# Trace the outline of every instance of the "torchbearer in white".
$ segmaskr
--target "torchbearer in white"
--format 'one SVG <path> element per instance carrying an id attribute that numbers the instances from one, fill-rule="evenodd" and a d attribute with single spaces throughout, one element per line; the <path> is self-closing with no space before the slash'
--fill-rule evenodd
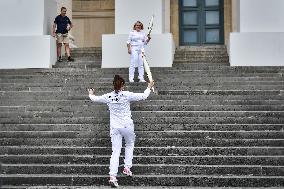
<path id="1" fill-rule="evenodd" d="M 151 38 L 150 36 L 145 34 L 143 30 L 144 28 L 142 22 L 138 21 L 134 24 L 133 29 L 134 30 L 130 32 L 127 42 L 128 53 L 130 54 L 131 62 L 130 60 L 129 73 L 129 82 L 134 82 L 135 64 L 138 63 L 138 76 L 139 82 L 146 82 L 144 79 L 144 69 L 142 57 L 141 55 L 142 51 L 141 50 L 145 47 L 143 46 L 147 45 Z"/>
<path id="2" fill-rule="evenodd" d="M 109 174 L 110 175 L 109 184 L 113 187 L 118 187 L 118 182 L 116 177 L 118 172 L 119 161 L 119 157 L 121 152 L 122 144 L 122 138 L 126 139 L 125 140 L 125 151 L 124 168 L 122 173 L 127 176 L 132 176 L 132 173 L 130 169 L 132 166 L 133 153 L 135 140 L 134 125 L 132 118 L 130 107 L 130 102 L 144 100 L 150 95 L 151 89 L 154 85 L 154 81 L 148 83 L 148 87 L 146 89 L 143 93 L 135 93 L 127 91 L 124 91 L 125 80 L 121 77 L 119 75 L 115 75 L 113 82 L 113 86 L 114 90 L 112 92 L 105 94 L 101 96 L 96 96 L 93 89 L 88 89 L 90 99 L 95 102 L 105 103 L 108 105 L 110 114 L 110 134 L 112 146 L 112 152 L 109 169 L 110 169 Z"/>

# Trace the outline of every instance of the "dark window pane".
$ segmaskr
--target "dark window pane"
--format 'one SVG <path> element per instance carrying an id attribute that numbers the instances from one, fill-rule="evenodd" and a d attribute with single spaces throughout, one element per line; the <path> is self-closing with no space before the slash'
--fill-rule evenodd
<path id="1" fill-rule="evenodd" d="M 211 6 L 219 6 L 219 0 L 205 0 L 205 5 L 206 7 Z"/>
<path id="2" fill-rule="evenodd" d="M 197 43 L 198 41 L 198 34 L 197 30 L 185 30 L 184 33 L 184 42 L 187 43 Z"/>
<path id="3" fill-rule="evenodd" d="M 198 16 L 197 12 L 193 11 L 189 12 L 184 12 L 183 15 L 183 24 L 186 25 L 197 25 Z"/>
<path id="4" fill-rule="evenodd" d="M 219 29 L 206 29 L 206 42 L 211 43 L 218 43 L 220 42 L 219 35 L 220 37 L 220 33 Z"/>
<path id="5" fill-rule="evenodd" d="M 206 22 L 207 26 L 209 24 L 214 24 L 218 25 L 219 23 L 219 11 L 206 11 Z"/>
<path id="6" fill-rule="evenodd" d="M 183 0 L 183 6 L 196 7 L 197 7 L 197 0 Z"/>

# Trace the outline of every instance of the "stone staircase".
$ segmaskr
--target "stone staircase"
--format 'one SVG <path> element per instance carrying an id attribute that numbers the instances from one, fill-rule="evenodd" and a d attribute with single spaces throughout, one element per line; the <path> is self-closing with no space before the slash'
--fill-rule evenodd
<path id="1" fill-rule="evenodd" d="M 120 186 L 181 186 L 204 187 L 284 187 L 284 67 L 230 67 L 225 53 L 221 53 L 221 47 L 206 48 L 185 48 L 177 50 L 174 66 L 170 68 L 151 68 L 156 82 L 156 94 L 152 93 L 146 101 L 132 103 L 133 117 L 137 136 L 133 171 L 135 175 L 132 179 L 123 177 L 118 177 Z M 0 70 L 0 157 L 1 167 L 0 182 L 3 188 L 27 188 L 33 186 L 37 188 L 47 186 L 55 188 L 77 186 L 100 186 L 107 185 L 109 160 L 111 152 L 111 145 L 109 135 L 109 117 L 106 105 L 92 103 L 88 98 L 86 88 L 93 86 L 99 95 L 111 91 L 113 74 L 119 74 L 126 78 L 128 77 L 128 69 L 100 69 L 100 49 L 86 49 L 78 49 L 72 52 L 77 61 L 73 63 L 62 62 L 51 69 L 34 69 Z M 145 89 L 146 83 L 127 83 L 127 87 L 130 91 L 141 92 Z M 203 58 L 197 61 L 188 57 L 200 53 L 212 58 Z M 225 59 L 213 58 L 217 50 Z"/>
<path id="2" fill-rule="evenodd" d="M 181 47 L 176 51 L 175 56 L 175 62 L 178 63 L 229 63 L 229 58 L 227 52 L 226 46 L 222 45 L 218 45 L 214 46 L 192 46 L 188 47 L 188 46 Z"/>

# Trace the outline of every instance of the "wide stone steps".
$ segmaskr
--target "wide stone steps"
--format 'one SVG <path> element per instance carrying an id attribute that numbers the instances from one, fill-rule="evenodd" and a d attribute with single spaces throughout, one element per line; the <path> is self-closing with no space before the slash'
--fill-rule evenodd
<path id="1" fill-rule="evenodd" d="M 83 83 L 84 85 L 88 84 L 91 85 L 95 87 L 100 87 L 105 86 L 110 88 L 109 86 L 110 82 L 101 82 L 95 81 L 92 79 L 85 80 L 81 79 L 76 79 L 70 78 L 66 81 L 62 81 L 61 78 L 59 81 L 55 80 L 51 80 L 50 79 L 48 83 L 21 82 L 16 83 L 8 82 L 2 82 L 0 85 L 0 89 L 3 91 L 15 89 L 18 90 L 31 90 L 33 86 L 34 87 L 54 87 L 52 88 L 61 87 L 66 87 L 64 88 L 71 87 L 69 88 L 76 87 L 80 87 Z M 169 85 L 171 86 L 179 84 L 179 85 L 208 86 L 213 85 L 217 85 L 217 86 L 222 84 L 222 86 L 232 85 L 241 86 L 247 86 L 270 85 L 279 85 L 283 87 L 284 83 L 281 79 L 282 78 L 276 79 L 278 78 L 270 78 L 267 80 L 246 80 L 229 79 L 221 83 L 221 79 L 215 80 L 201 80 L 203 81 L 197 80 L 174 82 L 174 81 Z M 136 85 L 131 83 L 127 83 L 128 87 L 132 87 L 133 88 L 136 86 L 145 87 L 144 85 L 140 83 Z M 170 86 L 163 83 L 159 83 L 157 84 L 161 87 Z"/>
<path id="2" fill-rule="evenodd" d="M 238 156 L 250 158 L 266 156 L 281 157 L 284 155 L 284 147 L 252 146 L 225 147 L 209 147 L 197 146 L 193 147 L 187 146 L 182 146 L 178 147 L 174 146 L 157 146 L 143 147 L 135 147 L 134 155 L 139 156 L 173 156 L 177 157 L 182 156 L 198 156 L 206 158 L 206 156 L 210 156 L 218 158 L 217 156 L 223 156 L 223 158 L 230 156 Z M 29 157 L 33 157 L 43 155 L 47 156 L 58 155 L 92 155 L 96 156 L 109 155 L 111 154 L 111 147 L 109 146 L 105 147 L 101 146 L 98 147 L 94 146 L 90 147 L 82 146 L 25 146 L 0 146 L 1 151 L 0 152 L 1 157 L 5 158 L 9 156 L 25 156 L 32 155 Z M 124 146 L 121 150 L 124 151 Z"/>
<path id="3" fill-rule="evenodd" d="M 215 84 L 217 85 L 211 84 L 201 84 L 197 86 L 192 85 L 188 84 L 180 84 L 177 86 L 171 85 L 165 86 L 161 86 L 157 84 L 156 89 L 159 95 L 160 94 L 165 94 L 164 90 L 174 90 L 176 87 L 176 90 L 188 90 L 193 89 L 197 91 L 199 90 L 204 92 L 209 91 L 217 91 L 217 90 L 221 91 L 223 90 L 225 94 L 227 90 L 228 91 L 238 91 L 242 90 L 246 91 L 257 90 L 259 91 L 264 90 L 262 91 L 269 90 L 274 90 L 277 88 L 281 89 L 282 87 L 283 89 L 283 85 L 284 84 L 280 83 L 279 84 L 275 83 L 276 84 L 268 85 L 270 84 L 264 85 L 237 85 L 231 84 L 225 85 L 219 84 L 221 85 Z M 62 92 L 63 94 L 67 92 L 86 93 L 87 89 L 91 87 L 96 89 L 96 91 L 100 93 L 104 93 L 112 91 L 112 90 L 113 89 L 108 86 L 102 87 L 104 86 L 97 86 L 89 84 L 85 84 L 87 85 L 75 86 L 69 86 L 71 87 L 66 86 L 62 87 L 58 86 L 50 87 L 52 86 L 46 87 L 21 87 L 17 88 L 17 87 L 13 88 L 9 87 L 1 87 L 1 91 L 0 91 L 3 95 L 8 94 L 9 94 L 9 92 L 16 94 L 15 92 Z M 144 85 L 143 88 L 139 86 L 135 87 L 136 86 L 131 86 L 127 87 L 127 89 L 132 91 L 143 92 L 146 88 Z M 5 90 L 4 94 L 3 90 Z"/>
<path id="4" fill-rule="evenodd" d="M 135 142 L 137 147 L 144 147 L 159 146 L 166 147 L 170 146 L 181 147 L 187 146 L 196 147 L 200 146 L 205 147 L 241 147 L 245 146 L 249 147 L 250 146 L 265 147 L 269 146 L 270 147 L 283 147 L 284 139 L 252 139 L 248 138 L 242 139 L 215 138 L 205 138 L 201 139 L 195 138 L 194 139 L 188 138 L 164 138 L 166 137 L 158 138 L 144 138 L 138 137 Z M 111 146 L 110 138 L 101 138 L 97 139 L 91 138 L 34 138 L 0 138 L 0 145 L 5 146 L 42 146 L 46 145 L 55 146 L 64 146 L 62 145 L 71 146 L 83 146 L 85 147 L 100 146 L 104 147 Z"/>
<path id="5" fill-rule="evenodd" d="M 197 165 L 187 164 L 183 163 L 184 164 L 133 164 L 133 170 L 138 174 L 148 174 L 155 173 L 155 175 L 163 175 L 168 174 L 177 175 L 181 174 L 188 175 L 208 174 L 209 175 L 231 175 L 242 176 L 246 175 L 263 176 L 282 176 L 284 171 L 284 166 L 262 165 L 260 166 L 248 165 Z M 71 164 L 65 164 L 60 164 L 2 164 L 2 169 L 3 173 L 8 174 L 79 174 L 100 175 L 104 175 L 108 174 L 109 170 L 109 164 Z"/>
<path id="6" fill-rule="evenodd" d="M 236 99 L 251 100 L 265 96 L 272 98 L 271 101 L 275 96 L 276 100 L 283 100 L 283 95 L 284 90 L 279 89 L 275 89 L 261 90 L 217 90 L 206 90 L 208 89 L 200 90 L 192 90 L 188 89 L 182 90 L 183 89 L 178 90 L 168 89 L 170 90 L 160 89 L 157 88 L 158 91 L 149 98 L 150 100 L 155 99 L 160 99 L 164 100 L 169 99 L 177 99 L 181 100 L 188 99 L 221 99 L 219 98 L 226 99 L 232 99 L 230 100 Z M 50 90 L 46 91 L 41 90 L 35 91 L 0 91 L 1 98 L 28 100 L 29 99 L 31 100 L 35 98 L 38 100 L 44 99 L 49 100 L 53 100 L 52 96 L 53 97 L 57 97 L 56 100 L 80 100 L 89 99 L 88 95 L 87 90 L 90 86 L 86 86 L 86 88 L 78 90 L 70 91 L 54 91 Z M 100 95 L 111 91 L 114 89 L 110 88 L 96 88 L 96 94 Z M 131 88 L 136 92 L 142 92 L 147 88 L 145 87 L 142 88 Z"/>
<path id="7" fill-rule="evenodd" d="M 155 90 L 146 101 L 133 103 L 131 107 L 136 133 L 133 167 L 134 177 L 130 179 L 118 175 L 119 184 L 123 186 L 149 186 L 245 187 L 283 187 L 284 175 L 284 67 L 230 67 L 225 46 L 213 46 L 204 48 L 197 47 L 176 49 L 175 62 L 172 68 L 151 68 L 156 83 Z M 89 99 L 86 89 L 94 86 L 98 95 L 112 91 L 112 82 L 114 74 L 119 74 L 126 79 L 127 91 L 144 92 L 147 83 L 128 83 L 128 68 L 112 69 L 101 69 L 101 48 L 89 48 L 87 49 L 77 49 L 72 52 L 75 62 L 69 63 L 65 61 L 55 65 L 53 69 L 34 69 L 0 70 L 0 171 L 2 188 L 31 187 L 68 187 L 81 186 L 98 188 L 103 185 L 107 185 L 111 147 L 109 132 L 109 113 L 106 105 L 93 103 Z M 119 163 L 123 162 L 125 148 L 123 148 Z M 120 172 L 124 165 L 120 165 Z"/>
<path id="8" fill-rule="evenodd" d="M 154 111 L 156 112 L 150 111 L 132 111 L 132 116 L 137 117 L 145 117 L 149 118 L 154 117 L 157 119 L 167 117 L 188 117 L 186 118 L 193 117 L 267 117 L 267 118 L 271 117 L 275 117 L 284 118 L 284 111 L 217 111 L 212 111 Z M 94 116 L 95 117 L 109 117 L 108 112 L 92 111 L 88 111 L 66 112 L 61 112 L 56 111 L 52 112 L 24 112 L 20 113 L 20 112 L 16 113 L 10 112 L 0 112 L 0 118 L 19 117 L 28 118 L 32 118 L 36 116 L 44 118 L 53 117 L 81 117 L 83 116 L 88 117 Z"/>
<path id="9" fill-rule="evenodd" d="M 145 175 L 137 175 L 131 179 L 124 177 L 118 177 L 120 185 L 133 186 L 149 186 L 149 182 L 153 186 L 181 186 L 218 187 L 251 187 L 249 186 L 258 187 L 279 187 L 283 185 L 284 180 L 282 176 L 263 176 L 243 175 L 239 176 L 233 175 L 189 175 L 182 174 L 182 175 L 171 174 L 167 175 Z M 82 186 L 99 185 L 98 183 L 105 185 L 107 185 L 108 175 L 93 175 L 71 174 L 14 174 L 10 175 L 0 175 L 3 179 L 3 184 L 7 185 L 10 183 L 14 183 L 14 185 L 23 185 L 21 184 L 30 185 L 49 185 Z"/>
<path id="10" fill-rule="evenodd" d="M 218 63 L 222 63 L 230 61 L 228 57 L 219 57 L 203 56 L 201 57 L 195 57 L 187 58 L 185 57 L 174 60 L 174 63 L 190 63 L 188 64 L 193 63 L 212 63 L 210 64 Z"/>
<path id="11" fill-rule="evenodd" d="M 234 166 L 247 165 L 251 165 L 251 167 L 268 166 L 281 166 L 282 171 L 284 171 L 284 156 L 224 156 L 220 155 L 216 156 L 200 156 L 196 155 L 192 156 L 182 155 L 174 156 L 176 155 L 164 155 L 160 156 L 156 155 L 134 155 L 133 162 L 136 164 L 146 165 L 149 164 L 157 165 L 155 164 L 168 164 L 177 165 L 181 164 L 196 165 L 226 165 L 234 167 Z M 75 164 L 86 164 L 90 165 L 94 164 L 99 165 L 103 164 L 106 165 L 109 163 L 110 155 L 100 155 L 72 154 L 66 154 L 62 155 L 56 154 L 49 155 L 33 154 L 27 154 L 23 155 L 0 155 L 0 160 L 8 170 L 11 164 L 14 166 L 18 164 L 29 164 L 27 165 L 36 164 L 73 164 L 75 167 Z M 123 162 L 124 155 L 120 159 L 121 162 Z M 111 154 L 110 150 L 107 154 Z M 107 171 L 103 174 L 107 174 L 108 169 Z"/>
<path id="12" fill-rule="evenodd" d="M 184 139 L 188 138 L 195 139 L 220 139 L 224 138 L 237 139 L 284 139 L 284 131 L 192 131 L 176 130 L 174 131 L 137 131 L 136 134 L 138 137 L 145 138 L 155 138 L 153 137 L 162 138 L 162 137 L 169 138 L 179 138 Z M 109 138 L 109 131 L 92 132 L 88 131 L 0 131 L 0 137 L 3 138 L 47 138 L 45 139 L 52 138 L 65 138 L 69 139 L 76 138 L 81 138 L 90 139 L 94 138 L 98 139 L 103 138 Z"/>
<path id="13" fill-rule="evenodd" d="M 284 124 L 191 124 L 187 123 L 179 124 L 164 124 L 158 123 L 156 124 L 146 123 L 135 125 L 135 131 L 173 131 L 177 130 L 186 131 L 204 131 L 208 132 L 213 131 L 256 131 L 260 132 L 263 131 L 284 131 Z M 27 131 L 25 132 L 32 131 L 79 131 L 98 132 L 105 131 L 109 131 L 109 123 L 91 124 L 32 124 L 8 124 L 0 123 L 0 131 Z"/>
<path id="14" fill-rule="evenodd" d="M 247 124 L 283 124 L 284 118 L 275 116 L 276 117 L 254 117 L 252 116 L 248 117 L 242 116 L 244 117 L 238 117 L 234 116 L 230 117 L 214 117 L 216 116 L 208 117 L 201 117 L 168 117 L 164 118 L 156 119 L 156 117 L 144 117 L 134 118 L 135 123 L 138 124 L 148 123 L 155 124 L 159 123 L 166 124 L 181 124 L 185 123 L 192 124 Z M 71 124 L 81 124 L 88 123 L 88 124 L 92 123 L 96 124 L 100 123 L 104 123 L 104 124 L 109 122 L 109 117 L 75 117 L 71 116 L 67 117 L 53 117 L 55 118 L 38 116 L 35 114 L 33 118 L 29 117 L 1 118 L 2 123 L 6 123 L 15 124 L 15 123 L 22 124 L 22 123 L 29 124 L 29 123 L 36 124 L 42 123 L 57 124 L 55 123 L 61 124 L 66 123 Z"/>
<path id="15" fill-rule="evenodd" d="M 224 73 L 229 72 L 234 75 L 244 73 L 279 73 L 279 75 L 283 74 L 283 67 L 276 66 L 266 67 L 262 66 L 256 67 L 247 66 L 249 67 L 231 67 L 225 64 L 219 64 L 216 66 L 204 63 L 197 64 L 179 63 L 177 64 L 173 64 L 173 68 L 162 68 L 152 67 L 151 70 L 153 73 L 163 75 L 162 73 L 165 72 L 170 74 L 171 73 L 181 72 L 181 74 L 191 72 L 193 75 L 195 70 L 195 74 L 202 73 Z M 29 69 L 17 70 L 13 71 L 8 69 L 4 71 L 0 69 L 0 72 L 3 77 L 12 76 L 37 76 L 35 75 L 47 76 L 66 75 L 66 76 L 82 74 L 86 74 L 90 75 L 94 72 L 98 74 L 104 74 L 104 76 L 108 76 L 107 74 L 117 73 L 120 74 L 127 74 L 129 68 L 115 68 L 117 69 L 111 68 L 103 69 L 95 68 L 89 69 L 71 68 L 68 67 L 64 68 L 55 68 L 49 71 L 48 69 Z M 67 63 L 69 64 L 60 63 L 66 65 L 71 64 L 75 63 Z"/>
<path id="16" fill-rule="evenodd" d="M 264 157 L 268 157 L 275 158 L 283 157 L 284 153 L 284 147 L 270 147 L 266 146 L 262 147 L 256 146 L 250 146 L 228 147 L 207 147 L 197 146 L 193 147 L 189 146 L 182 146 L 178 147 L 174 146 L 166 146 L 168 147 L 156 146 L 146 147 L 135 147 L 134 156 L 161 156 L 165 157 L 169 156 L 173 156 L 177 158 L 180 156 L 195 156 L 200 158 L 202 157 L 206 159 L 209 156 L 220 158 L 230 158 L 235 156 L 241 158 L 248 158 L 255 159 Z M 28 158 L 28 156 L 35 159 L 37 157 L 43 156 L 43 157 L 47 156 L 74 155 L 92 155 L 97 157 L 106 155 L 110 156 L 112 150 L 110 146 L 105 147 L 99 146 L 100 147 L 92 146 L 94 147 L 78 146 L 67 146 L 62 146 L 0 146 L 0 154 L 2 158 L 9 159 L 9 157 L 13 157 L 22 156 Z M 121 151 L 124 152 L 124 146 Z M 231 159 L 231 163 L 235 160 Z"/>
<path id="17" fill-rule="evenodd" d="M 280 101 L 278 101 L 278 104 L 273 105 L 235 105 L 231 104 L 227 105 L 223 104 L 209 105 L 211 104 L 197 105 L 192 105 L 188 104 L 188 100 L 175 105 L 170 105 L 165 103 L 161 104 L 152 105 L 151 103 L 144 104 L 140 103 L 133 103 L 132 108 L 133 111 L 284 111 L 284 101 L 282 105 Z M 2 114 L 5 113 L 21 113 L 28 112 L 26 113 L 47 112 L 74 112 L 72 113 L 81 112 L 99 112 L 106 111 L 107 107 L 104 105 L 98 105 L 94 106 L 88 105 L 84 105 L 79 107 L 70 105 L 66 106 L 61 106 L 55 103 L 53 106 L 49 105 L 44 106 L 39 102 L 37 106 L 30 106 L 32 105 L 24 106 L 0 106 L 0 110 Z"/>
<path id="18" fill-rule="evenodd" d="M 169 73 L 182 72 L 180 73 L 187 72 L 197 72 L 196 75 L 200 72 L 209 73 L 218 73 L 216 72 L 222 73 L 228 71 L 235 74 L 246 73 L 283 73 L 283 67 L 278 66 L 274 67 L 268 67 L 267 70 L 265 66 L 253 67 L 231 67 L 228 65 L 221 63 L 216 66 L 216 67 L 207 63 L 200 63 L 200 65 L 196 64 L 178 63 L 173 65 L 173 67 L 167 68 L 152 67 L 151 70 L 153 73 L 160 74 L 165 73 L 163 72 Z M 14 71 L 7 69 L 4 74 L 2 70 L 1 72 L 4 76 L 15 75 L 23 75 L 29 76 L 38 75 L 42 72 L 43 76 L 47 75 L 51 76 L 57 74 L 62 74 L 66 73 L 73 74 L 84 73 L 89 72 L 89 75 L 93 71 L 100 73 L 106 74 L 110 74 L 114 72 L 121 74 L 127 74 L 129 68 L 111 68 L 99 69 L 101 68 L 83 69 L 78 68 L 76 69 L 67 67 L 65 68 L 55 68 L 49 72 L 43 69 L 26 69 Z M 58 65 L 64 65 L 68 66 L 68 64 L 76 64 L 74 63 L 61 63 Z M 88 62 L 83 61 L 86 65 Z M 27 73 L 30 71 L 30 74 Z M 78 62 L 78 66 L 80 66 L 79 64 Z"/>

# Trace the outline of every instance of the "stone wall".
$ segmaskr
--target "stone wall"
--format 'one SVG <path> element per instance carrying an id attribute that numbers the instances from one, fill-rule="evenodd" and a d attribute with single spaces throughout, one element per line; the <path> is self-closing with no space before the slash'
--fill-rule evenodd
<path id="1" fill-rule="evenodd" d="M 114 17 L 115 1 L 113 0 L 73 0 L 73 21 L 74 25 L 73 34 L 76 40 L 75 44 L 79 47 L 102 47 L 102 34 L 111 34 L 115 32 L 115 21 Z"/>
<path id="2" fill-rule="evenodd" d="M 115 0 L 72 0 L 73 16 L 73 22 L 75 26 L 72 32 L 76 40 L 75 44 L 79 47 L 102 47 L 101 40 L 102 40 L 101 35 L 104 34 L 111 34 L 115 33 Z M 170 12 L 171 16 L 170 21 L 170 31 L 173 35 L 174 41 L 176 46 L 179 46 L 179 0 L 170 0 Z M 225 44 L 227 44 L 230 32 L 232 31 L 232 0 L 224 0 L 224 30 Z M 59 1 L 65 1 L 63 0 L 56 0 Z"/>

